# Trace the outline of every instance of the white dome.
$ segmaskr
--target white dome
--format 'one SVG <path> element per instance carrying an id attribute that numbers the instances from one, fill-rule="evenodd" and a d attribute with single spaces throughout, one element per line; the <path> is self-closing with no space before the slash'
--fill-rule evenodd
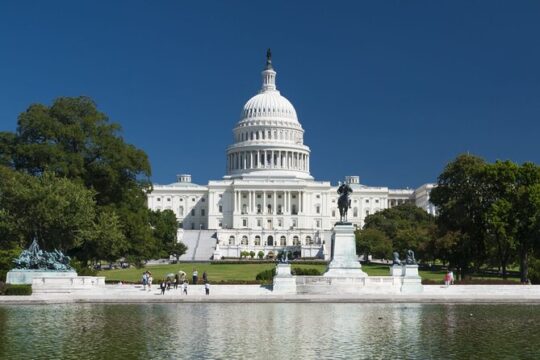
<path id="1" fill-rule="evenodd" d="M 290 120 L 298 122 L 296 111 L 288 99 L 280 95 L 279 91 L 275 90 L 270 91 L 265 91 L 256 95 L 247 101 L 243 108 L 241 116 L 242 120 L 248 119 L 265 118 L 277 118 Z"/>
<path id="2" fill-rule="evenodd" d="M 296 112 L 291 102 L 281 95 L 275 85 L 276 75 L 271 63 L 271 55 L 268 51 L 266 67 L 262 72 L 262 87 L 259 93 L 246 102 L 241 113 L 241 119 L 233 130 L 233 143 L 227 149 L 227 173 L 226 178 L 249 178 L 253 177 L 276 178 L 289 178 L 312 179 L 309 173 L 309 162 L 310 150 L 303 142 L 304 131 L 298 120 Z"/>

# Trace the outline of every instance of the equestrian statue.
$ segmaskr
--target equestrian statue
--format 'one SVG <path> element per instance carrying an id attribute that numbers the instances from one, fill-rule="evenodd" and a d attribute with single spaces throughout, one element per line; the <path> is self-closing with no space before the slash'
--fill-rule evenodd
<path id="1" fill-rule="evenodd" d="M 348 210 L 351 206 L 351 200 L 349 194 L 353 192 L 352 188 L 345 182 L 338 187 L 337 192 L 340 195 L 338 199 L 338 207 L 340 214 L 340 223 L 347 223 L 347 214 Z"/>

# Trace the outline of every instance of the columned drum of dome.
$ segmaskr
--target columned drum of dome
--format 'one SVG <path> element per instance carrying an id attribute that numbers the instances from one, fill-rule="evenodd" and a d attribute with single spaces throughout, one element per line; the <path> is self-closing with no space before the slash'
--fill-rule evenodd
<path id="1" fill-rule="evenodd" d="M 276 86 L 276 72 L 273 68 L 269 53 L 265 68 L 262 72 L 262 86 L 260 92 L 246 102 L 241 113 L 241 119 L 233 130 L 233 144 L 227 148 L 227 163 L 225 179 L 238 178 L 255 178 L 259 177 L 311 179 L 309 163 L 310 159 L 310 148 L 303 143 L 304 131 L 298 120 L 296 111 L 291 103 L 281 95 Z"/>

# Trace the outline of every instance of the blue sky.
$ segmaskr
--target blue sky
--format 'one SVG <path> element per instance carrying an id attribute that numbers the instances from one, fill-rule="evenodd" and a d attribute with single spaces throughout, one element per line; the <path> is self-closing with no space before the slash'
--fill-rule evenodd
<path id="1" fill-rule="evenodd" d="M 246 101 L 259 90 L 266 48 L 272 47 L 279 90 L 294 104 L 305 131 L 305 143 L 312 148 L 311 170 L 316 179 L 336 182 L 346 175 L 360 175 L 362 183 L 376 186 L 411 187 L 434 181 L 447 162 L 466 150 L 492 161 L 499 159 L 540 162 L 540 1 L 146 1 L 126 1 L 5 1 L 0 3 L 0 131 L 15 131 L 17 116 L 33 102 L 50 104 L 56 96 L 91 96 L 112 121 L 122 124 L 124 139 L 147 152 L 151 160 L 154 183 L 173 183 L 176 173 L 191 173 L 195 182 L 203 183 L 224 176 L 226 146 L 232 142 L 232 130 Z"/>

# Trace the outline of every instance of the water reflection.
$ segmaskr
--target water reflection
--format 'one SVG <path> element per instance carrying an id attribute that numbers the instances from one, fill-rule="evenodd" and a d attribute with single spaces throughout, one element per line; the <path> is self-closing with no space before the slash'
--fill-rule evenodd
<path id="1" fill-rule="evenodd" d="M 536 358 L 540 352 L 540 306 L 475 305 L 353 304 L 181 304 L 105 305 L 87 305 L 11 306 L 0 307 L 0 359 L 52 358 L 61 359 L 95 358 L 168 359 L 191 358 L 218 359 L 250 358 L 257 359 L 278 358 L 359 359 L 494 358 Z"/>

